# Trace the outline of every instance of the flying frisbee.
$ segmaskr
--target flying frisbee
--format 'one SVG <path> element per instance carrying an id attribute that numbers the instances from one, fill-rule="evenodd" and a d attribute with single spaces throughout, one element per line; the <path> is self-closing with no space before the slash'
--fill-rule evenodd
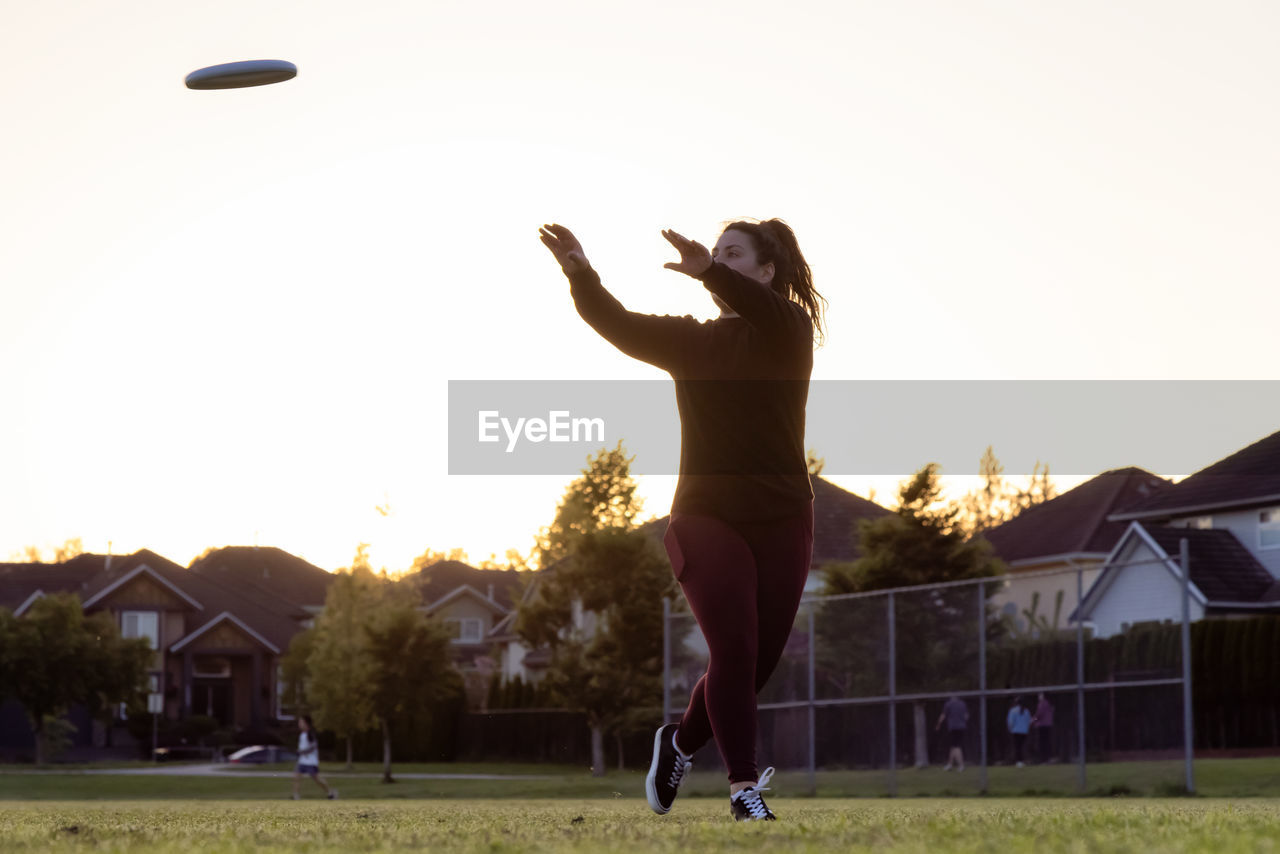
<path id="1" fill-rule="evenodd" d="M 242 88 L 272 84 L 289 80 L 296 76 L 297 68 L 293 63 L 282 60 L 252 60 L 215 65 L 199 69 L 188 74 L 185 79 L 185 84 L 188 89 L 202 90 Z"/>

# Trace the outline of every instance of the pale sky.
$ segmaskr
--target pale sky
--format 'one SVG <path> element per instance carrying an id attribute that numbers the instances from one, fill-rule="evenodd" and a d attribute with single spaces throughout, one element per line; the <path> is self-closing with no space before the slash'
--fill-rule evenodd
<path id="1" fill-rule="evenodd" d="M 424 549 L 466 548 L 474 560 L 529 546 L 570 478 L 448 476 L 444 410 L 449 379 L 641 379 L 661 374 L 616 352 L 576 317 L 562 275 L 535 237 L 538 225 L 555 220 L 574 228 L 606 284 L 632 310 L 711 317 L 715 312 L 701 286 L 661 267 L 673 255 L 658 233 L 669 226 L 710 244 L 728 218 L 781 216 L 792 224 L 829 304 L 829 343 L 816 354 L 815 379 L 1275 379 L 1280 229 L 1279 5 L 1266 2 L 667 2 L 244 2 L 71 2 L 11 4 L 0 32 L 0 557 L 79 536 L 90 551 L 152 549 L 183 564 L 211 545 L 273 544 L 330 569 L 347 564 L 359 541 L 371 542 L 374 564 L 398 570 Z M 296 80 L 255 90 L 187 91 L 182 78 L 202 65 L 256 58 L 287 58 L 300 68 Z M 1204 466 L 1280 426 L 1248 423 L 1229 436 L 1204 437 Z M 887 502 L 896 478 L 832 478 Z M 665 513 L 671 479 L 645 480 L 649 512 Z"/>

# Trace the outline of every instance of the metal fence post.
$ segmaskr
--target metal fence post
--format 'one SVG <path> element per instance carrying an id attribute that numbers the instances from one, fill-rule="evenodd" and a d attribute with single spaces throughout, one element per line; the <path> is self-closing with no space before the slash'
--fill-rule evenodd
<path id="1" fill-rule="evenodd" d="M 985 581 L 980 581 L 977 588 L 978 592 L 979 663 L 979 681 L 980 761 L 980 792 L 986 794 L 988 786 L 987 700 L 986 632 L 985 613 Z M 951 757 L 948 755 L 948 765 Z"/>
<path id="2" fill-rule="evenodd" d="M 663 691 L 662 722 L 663 726 L 670 721 L 670 700 L 671 656 L 670 634 L 671 602 L 670 598 L 664 596 L 663 601 Z"/>
<path id="3" fill-rule="evenodd" d="M 1086 751 L 1085 695 L 1084 688 L 1085 677 L 1083 615 L 1083 567 L 1076 568 L 1077 603 L 1077 697 L 1078 757 L 1079 768 L 1078 785 L 1081 792 L 1085 791 L 1087 784 Z"/>
<path id="4" fill-rule="evenodd" d="M 808 610 L 808 754 L 809 789 L 810 796 L 816 796 L 816 711 L 815 707 L 816 693 L 816 649 L 815 615 L 816 605 L 811 604 Z"/>
<path id="5" fill-rule="evenodd" d="M 1182 620 L 1181 633 L 1184 733 L 1185 765 L 1185 785 L 1188 793 L 1195 793 L 1195 785 L 1193 764 L 1194 748 L 1192 684 L 1190 625 L 1190 565 L 1188 540 L 1183 537 L 1180 541 L 1180 560 L 1183 586 L 1182 593 Z"/>
<path id="6" fill-rule="evenodd" d="M 888 620 L 889 663 L 889 793 L 891 797 L 897 795 L 896 766 L 896 634 L 894 593 L 890 591 L 887 597 Z"/>

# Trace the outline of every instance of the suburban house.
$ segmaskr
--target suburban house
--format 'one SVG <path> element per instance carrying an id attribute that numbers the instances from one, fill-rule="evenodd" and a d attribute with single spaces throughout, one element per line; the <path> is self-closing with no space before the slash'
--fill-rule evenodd
<path id="1" fill-rule="evenodd" d="M 1089 590 L 1128 526 L 1111 518 L 1112 514 L 1174 488 L 1172 482 L 1139 468 L 1131 467 L 1105 472 L 1048 501 L 1029 508 L 1016 517 L 985 532 L 985 537 L 1009 569 L 1002 588 L 989 599 L 1021 631 L 1033 631 L 1031 619 L 1044 616 L 1049 626 L 1064 627 L 1079 601 L 1077 574 L 1081 576 L 1082 590 Z"/>
<path id="2" fill-rule="evenodd" d="M 304 610 L 264 590 L 238 585 L 187 569 L 149 550 L 123 556 L 83 554 L 59 564 L 0 564 L 0 606 L 11 608 L 19 618 L 42 596 L 62 591 L 77 594 L 86 613 L 111 612 L 125 637 L 147 637 L 155 653 L 151 668 L 152 685 L 163 697 L 163 717 L 179 721 L 193 715 L 207 715 L 226 728 L 254 731 L 275 720 L 280 714 L 276 675 L 279 658 L 311 615 Z M 110 747 L 128 739 L 123 731 L 93 723 L 92 732 L 79 732 L 75 747 Z M 12 723 L 24 720 L 20 710 L 11 708 L 0 717 L 4 721 L 0 742 L 29 740 L 29 731 Z"/>
<path id="3" fill-rule="evenodd" d="M 1109 516 L 1109 521 L 1127 526 L 1106 560 L 1109 565 L 1092 586 L 1081 605 L 1079 617 L 1100 636 L 1112 635 L 1140 622 L 1181 620 L 1183 575 L 1179 558 L 1181 538 L 1188 541 L 1190 572 L 1191 618 L 1237 617 L 1280 612 L 1280 435 L 1279 431 L 1194 474 L 1170 488 Z"/>
<path id="4" fill-rule="evenodd" d="M 404 578 L 398 583 L 409 585 L 418 591 L 423 603 L 421 610 L 444 623 L 451 633 L 451 656 L 464 681 L 469 704 L 473 709 L 482 706 L 486 699 L 490 680 L 499 664 L 492 654 L 494 643 L 491 636 L 495 628 L 512 616 L 523 586 L 520 574 L 513 570 L 480 569 L 459 561 L 440 561 Z"/>
<path id="5" fill-rule="evenodd" d="M 816 593 L 824 583 L 822 568 L 828 564 L 855 560 L 859 555 L 856 531 L 858 520 L 870 520 L 890 514 L 890 510 L 850 492 L 819 476 L 812 476 L 811 480 L 814 496 L 814 533 L 813 554 L 809 579 L 805 587 L 806 594 Z M 507 617 L 494 626 L 486 639 L 499 650 L 499 664 L 504 682 L 518 678 L 526 682 L 537 682 L 543 677 L 550 660 L 550 651 L 544 648 L 529 649 L 513 630 L 518 604 Z M 670 517 L 663 517 L 644 524 L 642 528 L 660 545 Z M 595 616 L 576 607 L 573 615 L 576 629 L 590 634 Z M 523 598 L 537 595 L 537 572 L 523 591 Z M 540 572 L 554 572 L 553 567 Z"/>
<path id="6" fill-rule="evenodd" d="M 147 549 L 127 556 L 84 554 L 58 564 L 26 563 L 0 564 L 0 605 L 21 616 L 39 597 L 62 591 L 77 594 L 86 612 L 109 611 L 126 637 L 148 637 L 155 652 L 151 681 L 163 698 L 163 716 L 171 721 L 204 714 L 228 730 L 255 731 L 294 718 L 293 710 L 284 706 L 279 664 L 294 635 L 311 626 L 322 611 L 333 574 L 281 549 L 268 547 L 227 547 L 208 551 L 185 568 Z M 482 570 L 457 561 L 442 561 L 397 582 L 412 587 L 423 612 L 442 621 L 453 633 L 451 656 L 463 676 L 472 706 L 482 703 L 495 667 L 489 637 L 494 627 L 511 613 L 523 584 L 514 570 Z M 120 726 L 107 727 L 72 714 L 79 729 L 72 749 L 133 749 L 131 739 Z M 28 747 L 32 739 L 23 710 L 13 701 L 0 705 L 0 753 Z"/>

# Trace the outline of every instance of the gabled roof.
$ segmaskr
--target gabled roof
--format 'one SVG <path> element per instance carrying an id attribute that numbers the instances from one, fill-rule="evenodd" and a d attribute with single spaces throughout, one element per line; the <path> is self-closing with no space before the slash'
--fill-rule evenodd
<path id="1" fill-rule="evenodd" d="M 1127 524 L 1108 520 L 1112 513 L 1173 489 L 1171 482 L 1139 468 L 1128 467 L 1102 473 L 1050 500 L 1027 509 L 1014 518 L 985 532 L 985 537 L 1002 560 L 1011 565 L 1058 557 L 1104 557 L 1126 532 Z"/>
<path id="2" fill-rule="evenodd" d="M 264 591 L 295 606 L 319 608 L 323 606 L 333 574 L 279 548 L 269 547 L 230 546 L 211 551 L 191 563 L 191 571 L 241 589 L 248 588 Z"/>
<path id="3" fill-rule="evenodd" d="M 862 555 L 858 542 L 857 523 L 864 518 L 870 520 L 893 514 L 891 510 L 848 491 L 819 476 L 811 476 L 811 482 L 814 494 L 814 535 L 812 566 L 816 568 L 828 563 L 853 561 Z"/>
<path id="4" fill-rule="evenodd" d="M 256 637 L 261 637 L 269 648 L 286 649 L 291 638 L 300 630 L 300 622 L 312 615 L 266 591 L 250 586 L 240 586 L 189 570 L 151 551 L 144 549 L 129 555 L 82 554 L 62 564 L 0 564 L 0 603 L 13 608 L 39 590 L 46 594 L 54 592 L 73 592 L 91 607 L 96 602 L 100 604 L 131 579 L 145 574 L 189 603 L 198 603 L 203 612 L 192 610 L 196 614 L 230 614 Z M 201 620 L 201 626 L 208 626 L 208 620 Z"/>
<path id="5" fill-rule="evenodd" d="M 1211 602 L 1254 602 L 1268 600 L 1277 580 L 1229 530 L 1204 530 L 1145 525 L 1144 529 L 1166 554 L 1176 560 L 1180 553 L 1180 540 L 1185 538 L 1188 542 L 1191 581 Z"/>
<path id="6" fill-rule="evenodd" d="M 1228 530 L 1206 530 L 1147 525 L 1132 521 L 1108 557 L 1106 568 L 1090 588 L 1079 608 L 1069 618 L 1074 621 L 1078 612 L 1089 615 L 1101 600 L 1115 579 L 1127 567 L 1119 556 L 1129 553 L 1134 540 L 1139 540 L 1147 545 L 1170 574 L 1181 582 L 1180 555 L 1180 540 L 1187 539 L 1192 597 L 1206 606 L 1255 603 L 1259 604 L 1280 601 L 1280 584 Z"/>
<path id="7" fill-rule="evenodd" d="M 170 646 L 170 652 L 178 652 L 217 626 L 223 623 L 231 623 L 247 634 L 274 654 L 279 654 L 281 649 L 229 611 L 223 611 Z"/>
<path id="8" fill-rule="evenodd" d="M 130 560 L 131 568 L 121 567 L 114 571 L 105 571 L 100 573 L 91 581 L 82 597 L 82 606 L 87 609 L 102 602 L 140 576 L 147 576 L 195 610 L 203 610 L 201 603 L 185 592 L 175 583 L 150 566 L 147 559 Z M 152 554 L 152 558 L 169 563 L 168 561 Z M 130 558 L 139 557 L 135 555 Z"/>
<path id="9" fill-rule="evenodd" d="M 491 610 L 494 614 L 505 616 L 510 609 L 504 607 L 469 585 L 465 584 L 456 588 L 444 596 L 428 604 L 424 610 L 429 614 L 434 613 L 446 605 L 462 598 L 470 598 L 479 602 Z"/>
<path id="10" fill-rule="evenodd" d="M 13 614 L 16 618 L 22 616 L 38 599 L 42 598 L 47 594 L 41 589 L 37 589 L 13 609 Z"/>
<path id="11" fill-rule="evenodd" d="M 61 564 L 37 563 L 0 563 L 0 606 L 15 609 L 31 598 L 38 591 L 46 595 L 58 592 L 72 592 L 80 594 L 94 572 L 93 568 L 80 564 L 73 565 L 69 562 Z"/>
<path id="12" fill-rule="evenodd" d="M 1276 432 L 1240 450 L 1181 481 L 1171 489 L 1117 513 L 1114 518 L 1121 520 L 1144 519 L 1162 519 L 1208 513 L 1212 511 L 1280 504 L 1280 432 Z"/>
<path id="13" fill-rule="evenodd" d="M 459 561 L 447 560 L 437 562 L 416 573 L 405 576 L 399 583 L 407 583 L 421 594 L 425 603 L 430 606 L 464 586 L 469 586 L 483 598 L 487 598 L 491 585 L 493 590 L 493 600 L 502 608 L 502 614 L 513 607 L 523 588 L 523 580 L 515 570 L 500 570 L 480 569 Z"/>
<path id="14" fill-rule="evenodd" d="M 284 650 L 289 641 L 300 629 L 300 622 L 310 616 L 306 611 L 265 591 L 251 587 L 238 587 L 233 583 L 191 571 L 148 550 L 142 550 L 131 555 L 112 557 L 109 569 L 104 555 L 82 555 L 72 560 L 98 567 L 98 572 L 81 596 L 83 601 L 100 589 L 107 587 L 142 564 L 201 604 L 204 614 L 231 613 L 274 646 Z"/>

